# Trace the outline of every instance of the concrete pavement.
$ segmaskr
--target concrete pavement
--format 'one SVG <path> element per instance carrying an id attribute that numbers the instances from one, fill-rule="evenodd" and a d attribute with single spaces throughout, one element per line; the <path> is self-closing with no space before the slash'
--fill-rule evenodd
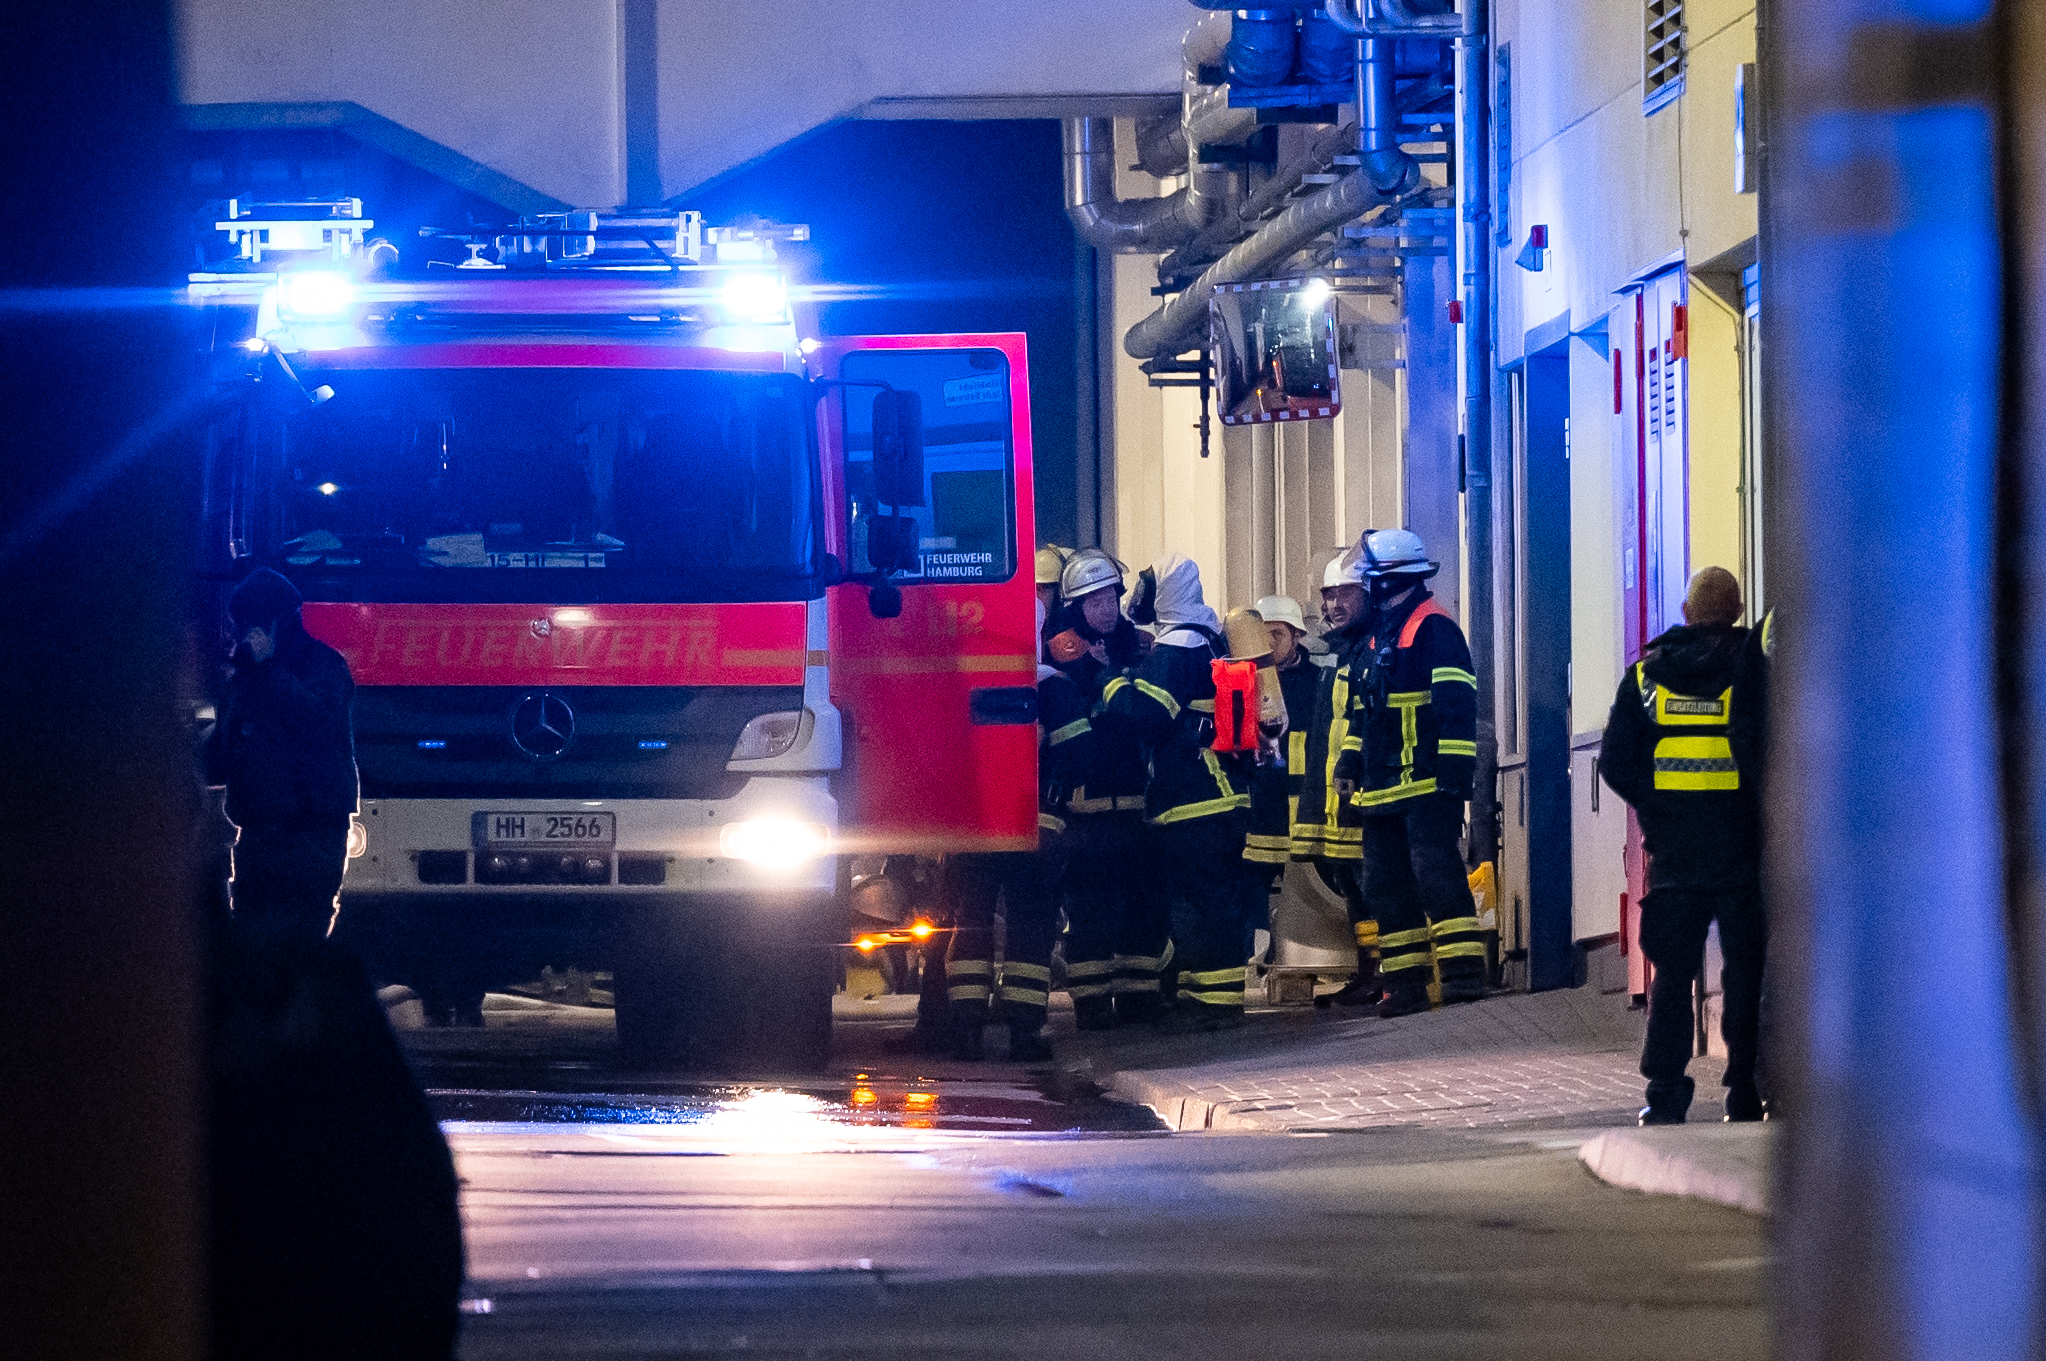
<path id="1" fill-rule="evenodd" d="M 1643 1094 L 1637 1063 L 1646 1014 L 1588 988 L 1501 997 L 1388 1022 L 1364 1013 L 1254 1010 L 1244 1030 L 1224 1036 L 1159 1041 L 1133 1033 L 1079 1037 L 1061 1051 L 1089 1065 L 1114 1065 L 1100 1080 L 1117 1096 L 1149 1106 L 1172 1129 L 1301 1132 L 1416 1127 L 1444 1129 L 1545 1129 L 1554 1132 L 1553 1148 L 1577 1139 L 1579 1158 L 1595 1176 L 1625 1189 L 1695 1198 L 1766 1215 L 1773 1126 L 1723 1124 L 1719 1060 L 1700 1057 L 1691 1067 L 1700 1089 L 1688 1125 L 1645 1130 L 1633 1127 Z"/>

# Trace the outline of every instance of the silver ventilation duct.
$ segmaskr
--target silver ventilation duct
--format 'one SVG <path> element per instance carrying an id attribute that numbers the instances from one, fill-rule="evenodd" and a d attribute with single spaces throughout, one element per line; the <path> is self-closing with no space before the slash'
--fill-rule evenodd
<path id="1" fill-rule="evenodd" d="M 1124 348 L 1128 355 L 1143 360 L 1180 354 L 1200 346 L 1205 335 L 1209 302 L 1217 284 L 1252 279 L 1280 263 L 1324 233 L 1353 219 L 1386 200 L 1367 175 L 1356 172 L 1293 204 L 1211 266 L 1195 282 L 1136 325 L 1125 335 Z"/>
<path id="2" fill-rule="evenodd" d="M 1256 110 L 1229 108 L 1227 88 L 1201 84 L 1200 68 L 1219 64 L 1231 36 L 1230 14 L 1207 14 L 1190 28 L 1182 43 L 1182 114 L 1176 126 L 1152 125 L 1140 130 L 1138 156 L 1140 166 L 1154 175 L 1186 175 L 1186 188 L 1160 198 L 1123 200 L 1116 196 L 1112 121 L 1105 119 L 1068 118 L 1063 129 L 1067 213 L 1081 237 L 1098 249 L 1119 253 L 1163 253 L 1185 246 L 1210 225 L 1234 212 L 1239 197 L 1237 176 L 1228 165 L 1203 164 L 1197 157 L 1200 146 L 1239 143 L 1257 131 Z"/>
<path id="3" fill-rule="evenodd" d="M 1066 213 L 1081 237 L 1095 248 L 1115 253 L 1155 253 L 1170 250 L 1191 238 L 1198 225 L 1188 219 L 1188 189 L 1162 197 L 1123 200 L 1116 197 L 1113 122 L 1105 118 L 1066 118 L 1062 124 Z"/>

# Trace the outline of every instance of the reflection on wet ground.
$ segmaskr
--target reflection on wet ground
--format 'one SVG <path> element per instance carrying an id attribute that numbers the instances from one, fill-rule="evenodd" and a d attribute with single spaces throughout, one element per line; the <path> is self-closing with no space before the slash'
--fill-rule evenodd
<path id="1" fill-rule="evenodd" d="M 794 1119 L 808 1124 L 909 1129 L 1023 1133 L 1145 1132 L 1166 1128 L 1153 1111 L 1088 1092 L 1060 1091 L 1057 1099 L 1040 1088 L 1000 1081 L 910 1080 L 859 1073 L 851 1081 L 819 1084 L 646 1084 L 659 1090 L 549 1091 L 462 1087 L 428 1088 L 429 1103 L 441 1122 L 459 1124 L 699 1126 L 727 1136 L 741 1132 L 749 1123 L 770 1129 Z"/>
<path id="2" fill-rule="evenodd" d="M 790 1137 L 821 1147 L 869 1148 L 931 1134 L 1028 1136 L 1144 1134 L 1166 1129 L 1150 1108 L 1109 1099 L 1087 1075 L 1060 1067 L 960 1061 L 896 1051 L 913 1017 L 914 999 L 884 999 L 899 1005 L 870 1019 L 855 1008 L 838 1020 L 831 1071 L 798 1079 L 638 1072 L 626 1066 L 618 1049 L 610 1008 L 554 1004 L 492 995 L 482 1029 L 399 1030 L 436 1116 L 451 1133 L 497 1133 L 629 1126 L 668 1147 L 709 1147 L 705 1140 L 738 1147 L 751 1137 L 782 1148 Z"/>

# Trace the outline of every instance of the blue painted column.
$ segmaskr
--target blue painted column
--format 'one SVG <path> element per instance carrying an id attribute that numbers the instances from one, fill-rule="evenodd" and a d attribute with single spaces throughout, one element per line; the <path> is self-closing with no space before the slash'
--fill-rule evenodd
<path id="1" fill-rule="evenodd" d="M 1967 69 L 1971 25 L 1989 20 L 1988 0 L 1773 0 L 1762 23 L 1768 141 L 1760 286 L 1772 414 L 1772 586 L 1780 629 L 1770 810 L 1770 900 L 1787 947 L 1771 993 L 1794 1016 L 1788 1157 L 1777 1222 L 1785 1268 L 1777 1297 L 1780 1350 L 1788 1357 L 1948 1357 L 2003 1361 L 2037 1355 L 2039 1241 L 2035 1134 L 2020 1098 L 2012 1002 L 2001 725 L 2019 716 L 1998 713 L 1997 520 L 2003 277 L 1999 260 L 1997 114 L 1988 62 Z"/>

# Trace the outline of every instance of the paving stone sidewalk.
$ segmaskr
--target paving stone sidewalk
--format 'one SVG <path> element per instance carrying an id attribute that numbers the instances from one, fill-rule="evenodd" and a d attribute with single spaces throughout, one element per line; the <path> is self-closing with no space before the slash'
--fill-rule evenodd
<path id="1" fill-rule="evenodd" d="M 1184 1038 L 1170 1044 L 1105 1045 L 1093 1055 L 1097 1066 L 1114 1071 L 1106 1083 L 1117 1096 L 1151 1106 L 1175 1129 L 1301 1131 L 1406 1126 L 1469 1128 L 1543 1123 L 1576 1126 L 1630 1124 L 1641 1103 L 1643 1082 L 1637 1068 L 1645 1016 L 1622 997 L 1575 989 L 1532 995 L 1504 994 L 1473 1004 L 1391 1021 L 1334 1011 L 1254 1012 L 1243 1032 Z M 1699 1089 L 1693 1120 L 1717 1123 L 1719 1063 L 1701 1058 L 1691 1064 Z M 1209 1055 L 1189 1064 L 1189 1052 L 1204 1048 Z"/>

